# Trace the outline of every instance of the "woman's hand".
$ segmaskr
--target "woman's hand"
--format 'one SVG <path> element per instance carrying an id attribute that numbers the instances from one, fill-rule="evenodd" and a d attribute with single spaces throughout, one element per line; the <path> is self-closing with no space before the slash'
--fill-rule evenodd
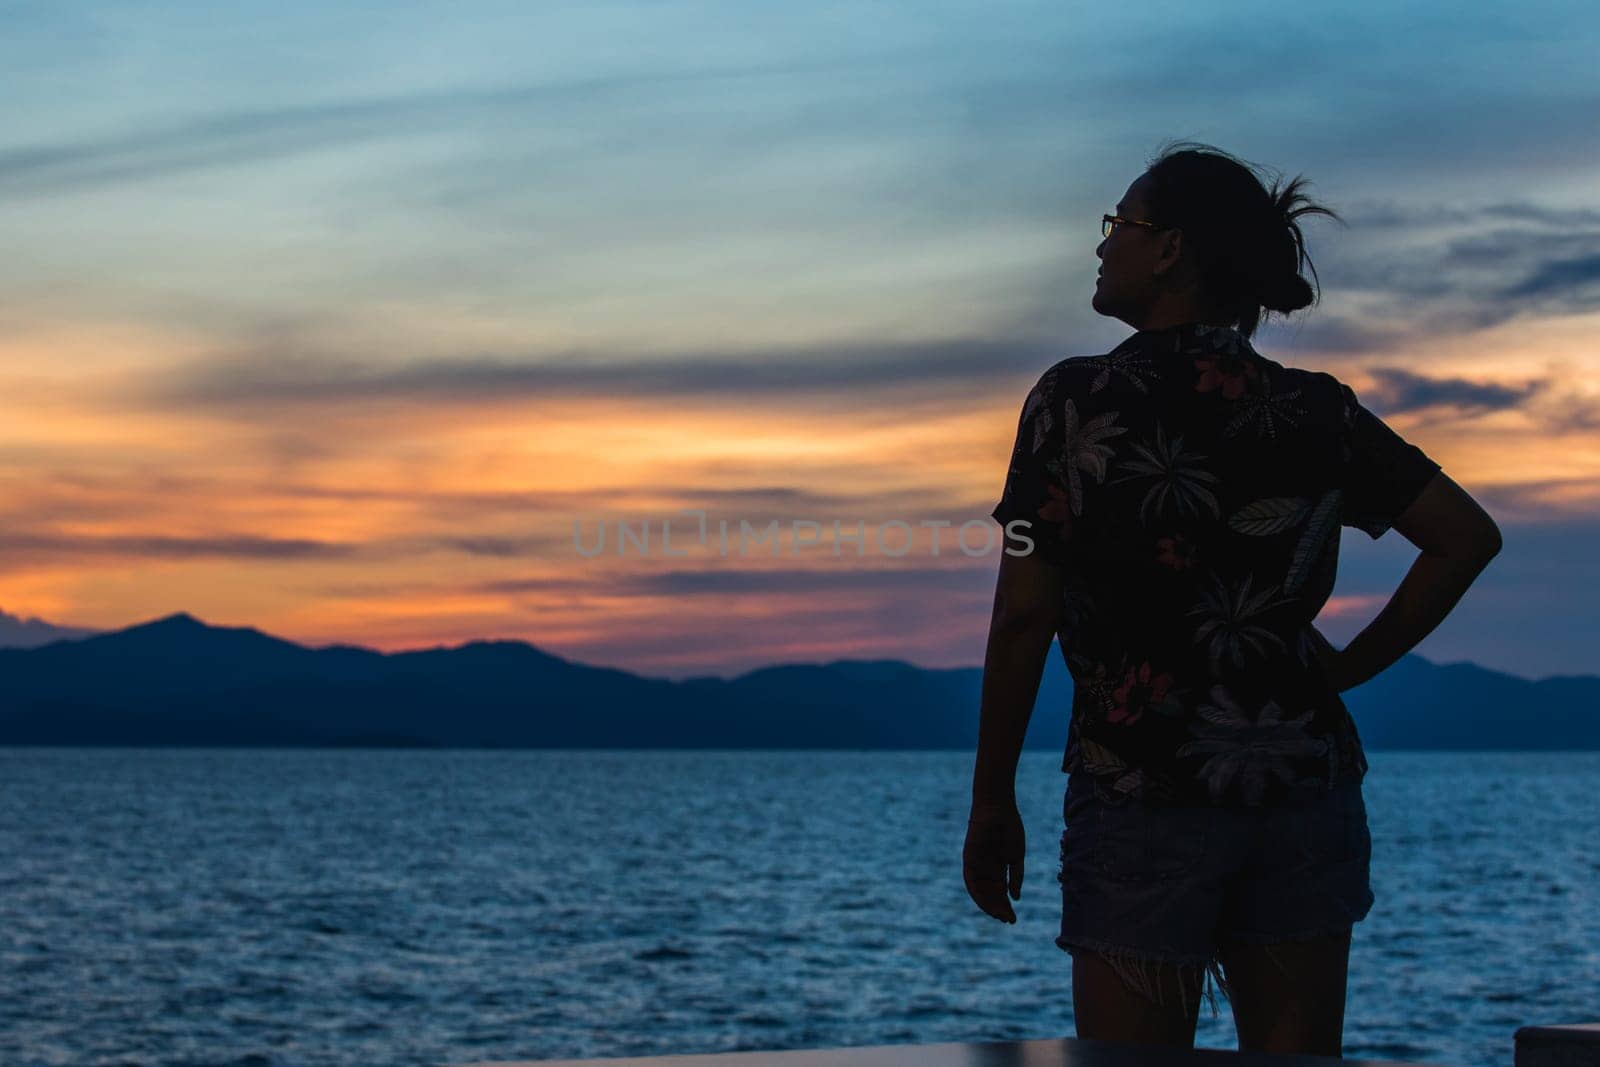
<path id="1" fill-rule="evenodd" d="M 963 852 L 963 876 L 968 893 L 983 912 L 1003 922 L 1016 923 L 1016 916 L 1007 897 L 1008 890 L 1012 900 L 1020 899 L 1025 851 L 1025 833 L 1022 820 L 1014 802 L 987 804 L 974 804 L 971 810 Z"/>

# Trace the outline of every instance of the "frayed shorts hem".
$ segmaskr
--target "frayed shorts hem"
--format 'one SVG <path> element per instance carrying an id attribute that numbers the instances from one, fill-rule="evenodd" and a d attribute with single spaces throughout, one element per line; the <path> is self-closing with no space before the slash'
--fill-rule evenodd
<path id="1" fill-rule="evenodd" d="M 1129 989 L 1159 1006 L 1165 1006 L 1158 970 L 1167 966 L 1176 972 L 1181 1011 L 1187 1017 L 1187 977 L 1194 972 L 1202 977 L 1202 993 L 1214 1019 L 1220 1016 L 1213 987 L 1231 1000 L 1224 972 L 1215 956 L 1197 956 L 1171 952 L 1136 951 L 1095 939 L 1059 936 L 1054 940 L 1057 946 L 1070 954 L 1091 953 L 1106 962 Z"/>
<path id="2" fill-rule="evenodd" d="M 1057 936 L 1054 943 L 1069 954 L 1092 953 L 1107 963 L 1129 989 L 1159 1006 L 1164 1006 L 1161 986 L 1155 971 L 1164 966 L 1172 968 L 1177 976 L 1181 1010 L 1187 1016 L 1186 978 L 1190 972 L 1203 972 L 1205 982 L 1202 993 L 1214 1019 L 1220 1016 L 1213 987 L 1231 1002 L 1231 994 L 1225 973 L 1216 955 L 1204 956 L 1166 951 L 1133 950 L 1094 938 Z M 1287 974 L 1284 964 L 1270 951 L 1274 945 L 1305 941 L 1342 934 L 1353 935 L 1354 922 L 1343 922 L 1292 934 L 1268 934 L 1248 933 L 1231 935 L 1218 941 L 1222 949 L 1232 945 L 1263 946 L 1274 963 Z"/>

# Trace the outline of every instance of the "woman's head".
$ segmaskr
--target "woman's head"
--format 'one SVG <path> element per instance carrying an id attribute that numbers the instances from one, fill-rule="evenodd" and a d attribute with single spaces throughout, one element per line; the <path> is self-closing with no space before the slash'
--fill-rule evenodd
<path id="1" fill-rule="evenodd" d="M 1234 326 L 1247 337 L 1253 335 L 1265 312 L 1287 313 L 1312 305 L 1317 295 L 1301 273 L 1302 266 L 1314 273 L 1297 219 L 1306 214 L 1338 215 L 1303 195 L 1304 178 L 1266 187 L 1252 166 L 1217 148 L 1181 141 L 1161 151 L 1129 187 L 1113 213 L 1136 224 L 1118 223 L 1096 250 L 1103 263 L 1092 306 L 1141 330 L 1194 320 Z"/>

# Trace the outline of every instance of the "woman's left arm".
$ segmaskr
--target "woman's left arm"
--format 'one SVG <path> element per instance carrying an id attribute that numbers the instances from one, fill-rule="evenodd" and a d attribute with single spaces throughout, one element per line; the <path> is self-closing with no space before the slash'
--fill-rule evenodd
<path id="1" fill-rule="evenodd" d="M 1035 552 L 1016 556 L 1002 554 L 997 580 L 981 685 L 979 735 L 973 780 L 972 801 L 974 813 L 999 806 L 1015 807 L 1015 773 L 1047 655 L 1059 624 L 1062 592 L 1062 568 Z"/>
<path id="2" fill-rule="evenodd" d="M 1023 556 L 1002 555 L 982 678 L 979 737 L 973 787 L 973 805 L 963 849 L 963 878 L 970 896 L 983 912 L 1003 922 L 1016 923 L 1016 915 L 1007 898 L 1020 899 L 1026 850 L 1025 830 L 1015 802 L 1015 772 L 1048 651 L 1056 630 L 1062 580 L 1060 567 L 1034 553 Z"/>

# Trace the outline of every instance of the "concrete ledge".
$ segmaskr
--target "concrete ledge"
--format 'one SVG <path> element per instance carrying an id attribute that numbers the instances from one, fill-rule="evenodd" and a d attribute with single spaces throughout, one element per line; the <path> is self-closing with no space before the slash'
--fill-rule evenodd
<path id="1" fill-rule="evenodd" d="M 1600 1023 L 1548 1026 L 1528 1026 L 1520 1028 L 1515 1032 L 1514 1067 L 1595 1067 L 1600 1064 Z"/>
<path id="2" fill-rule="evenodd" d="M 1123 1043 L 1067 1039 L 1039 1039 L 1007 1042 L 920 1044 L 772 1051 L 753 1051 L 645 1057 L 534 1061 L 485 1061 L 460 1067 L 529 1067 L 537 1062 L 542 1067 L 1333 1067 L 1430 1067 L 1416 1062 L 1357 1060 L 1318 1056 L 1281 1056 L 1208 1049 L 1181 1050 Z M 1519 1031 L 1518 1067 L 1522 1066 Z"/>

